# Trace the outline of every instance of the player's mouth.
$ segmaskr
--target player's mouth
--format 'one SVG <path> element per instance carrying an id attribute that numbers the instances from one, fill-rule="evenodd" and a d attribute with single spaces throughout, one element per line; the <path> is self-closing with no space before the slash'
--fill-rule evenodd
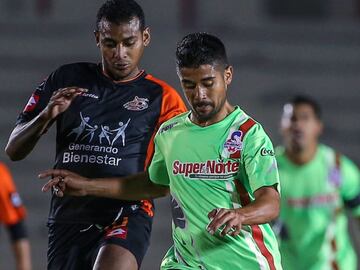
<path id="1" fill-rule="evenodd" d="M 120 70 L 125 70 L 129 68 L 130 66 L 130 64 L 128 63 L 114 63 L 114 65 L 113 65 L 115 69 Z"/>
<path id="2" fill-rule="evenodd" d="M 195 106 L 195 110 L 199 113 L 207 113 L 207 112 L 212 110 L 213 106 L 211 104 L 205 103 L 200 103 L 196 105 Z"/>
<path id="3" fill-rule="evenodd" d="M 298 141 L 302 140 L 304 137 L 304 133 L 302 131 L 298 130 L 293 130 L 292 132 L 292 136 L 293 140 Z"/>

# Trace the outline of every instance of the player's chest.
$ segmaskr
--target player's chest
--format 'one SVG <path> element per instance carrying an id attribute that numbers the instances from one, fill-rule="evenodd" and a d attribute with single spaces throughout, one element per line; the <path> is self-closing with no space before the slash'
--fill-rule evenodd
<path id="1" fill-rule="evenodd" d="M 282 199 L 285 205 L 292 208 L 305 209 L 317 207 L 334 207 L 338 204 L 339 198 L 339 187 L 334 180 L 330 168 L 323 168 L 321 169 L 317 168 L 317 170 L 305 170 L 296 172 L 288 171 L 281 169 L 279 171 L 282 193 Z"/>
<path id="2" fill-rule="evenodd" d="M 58 121 L 59 133 L 65 138 L 76 140 L 90 141 L 94 142 L 94 138 L 104 141 L 106 140 L 112 142 L 125 135 L 135 137 L 145 135 L 153 131 L 158 119 L 160 112 L 160 107 L 159 102 L 156 98 L 150 97 L 140 97 L 135 94 L 129 93 L 123 94 L 114 92 L 106 93 L 91 92 L 84 96 L 78 97 L 69 108 L 67 111 L 62 114 Z"/>
<path id="3" fill-rule="evenodd" d="M 225 131 L 217 131 L 209 134 L 192 132 L 185 132 L 176 136 L 171 140 L 175 143 L 168 144 L 164 154 L 167 158 L 167 168 L 169 168 L 169 173 L 174 179 L 212 181 L 227 181 L 233 179 L 238 174 L 242 167 L 240 155 L 243 147 L 241 142 L 229 139 L 229 132 Z"/>

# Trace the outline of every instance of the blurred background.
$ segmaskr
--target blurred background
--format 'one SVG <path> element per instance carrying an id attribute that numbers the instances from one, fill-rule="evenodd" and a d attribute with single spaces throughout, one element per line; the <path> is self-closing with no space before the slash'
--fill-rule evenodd
<path id="1" fill-rule="evenodd" d="M 234 79 L 229 94 L 232 104 L 238 104 L 264 126 L 275 144 L 281 143 L 278 128 L 283 103 L 295 93 L 307 93 L 318 99 L 324 110 L 325 133 L 322 140 L 360 164 L 360 0 L 253 0 L 249 1 L 227 0 L 160 0 L 154 1 L 138 0 L 145 12 L 147 23 L 151 28 L 152 36 L 151 46 L 145 51 L 142 65 L 148 72 L 166 81 L 181 92 L 175 69 L 174 54 L 176 44 L 187 32 L 206 31 L 218 35 L 226 45 L 230 61 L 235 70 Z M 38 83 L 60 65 L 78 61 L 100 61 L 93 34 L 96 13 L 103 0 L 63 0 L 59 1 L 41 0 L 0 0 L 0 157 L 11 169 L 19 191 L 28 210 L 28 226 L 32 248 L 33 269 L 46 269 L 47 233 L 46 225 L 50 195 L 41 193 L 42 182 L 36 179 L 38 172 L 51 167 L 54 159 L 55 146 L 54 130 L 42 138 L 31 155 L 21 162 L 10 162 L 3 150 L 18 114 L 22 110 Z M 158 269 L 159 263 L 171 243 L 169 199 L 158 199 L 151 246 L 141 268 L 147 270 Z M 0 241 L 0 269 L 15 269 L 5 229 L 1 228 Z M 359 227 L 353 222 L 350 226 L 355 244 L 359 247 L 360 239 Z"/>

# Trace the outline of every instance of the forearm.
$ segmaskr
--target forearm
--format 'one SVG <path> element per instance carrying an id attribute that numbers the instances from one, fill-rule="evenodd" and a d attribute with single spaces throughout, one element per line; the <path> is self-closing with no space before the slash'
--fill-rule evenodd
<path id="1" fill-rule="evenodd" d="M 267 223 L 275 219 L 279 215 L 280 207 L 280 200 L 278 192 L 275 188 L 271 187 L 266 187 L 265 190 L 259 190 L 260 194 L 255 192 L 256 199 L 248 205 L 244 207 L 237 209 L 243 218 L 242 223 L 243 225 L 247 225 L 262 224 Z"/>
<path id="2" fill-rule="evenodd" d="M 46 130 L 51 122 L 51 121 L 45 114 L 41 113 L 36 117 L 32 120 L 24 124 L 21 124 L 15 127 L 15 128 L 11 134 L 8 142 L 6 146 L 5 150 L 10 159 L 14 161 L 16 160 L 20 160 L 26 157 L 32 150 L 41 136 Z"/>
<path id="3" fill-rule="evenodd" d="M 125 200 L 136 200 L 149 199 L 166 196 L 169 192 L 167 187 L 154 184 L 150 180 L 148 174 L 146 172 L 122 178 L 100 179 L 94 179 L 90 181 L 86 191 L 87 195 L 91 195 L 100 197 L 104 197 L 120 199 Z"/>
<path id="4" fill-rule="evenodd" d="M 14 241 L 12 244 L 12 247 L 16 262 L 16 269 L 19 270 L 31 270 L 31 259 L 30 246 L 29 241 L 25 238 Z"/>

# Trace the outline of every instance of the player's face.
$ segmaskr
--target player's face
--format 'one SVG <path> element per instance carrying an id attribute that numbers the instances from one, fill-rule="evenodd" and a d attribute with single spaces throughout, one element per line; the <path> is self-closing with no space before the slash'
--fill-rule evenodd
<path id="1" fill-rule="evenodd" d="M 304 150 L 309 147 L 315 146 L 322 131 L 322 125 L 321 121 L 317 118 L 313 109 L 310 105 L 306 104 L 299 104 L 295 106 L 288 104 L 284 106 L 284 110 L 281 124 L 282 128 L 282 132 L 285 141 L 285 145 L 295 151 L 300 151 Z"/>
<path id="2" fill-rule="evenodd" d="M 104 19 L 100 22 L 99 31 L 95 32 L 96 41 L 101 53 L 103 70 L 105 74 L 115 80 L 127 80 L 132 78 L 138 74 L 139 70 L 138 66 L 145 47 L 150 43 L 150 35 L 148 27 L 143 32 L 140 27 L 140 23 L 138 18 L 135 17 L 128 22 L 119 24 L 112 23 Z"/>
<path id="3" fill-rule="evenodd" d="M 227 88 L 232 79 L 232 68 L 231 66 L 225 69 L 212 65 L 202 65 L 197 68 L 179 68 L 178 73 L 183 90 L 190 105 L 194 116 L 199 123 L 207 122 L 209 124 L 214 123 L 220 120 L 219 118 L 225 110 L 225 103 L 227 99 Z"/>

